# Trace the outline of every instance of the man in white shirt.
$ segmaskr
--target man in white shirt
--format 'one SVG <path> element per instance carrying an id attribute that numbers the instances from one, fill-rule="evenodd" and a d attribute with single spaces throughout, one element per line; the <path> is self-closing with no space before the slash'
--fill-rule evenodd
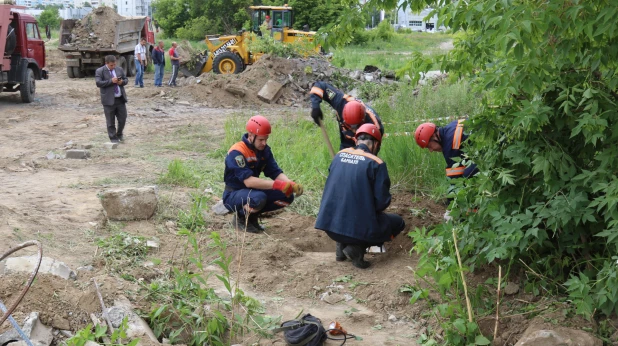
<path id="1" fill-rule="evenodd" d="M 120 67 L 116 65 L 116 57 L 112 55 L 105 56 L 105 65 L 97 69 L 95 73 L 95 79 L 96 85 L 100 88 L 101 102 L 103 106 L 107 125 L 108 135 L 112 143 L 117 143 L 123 140 L 123 132 L 127 117 L 127 112 L 126 105 L 127 99 L 124 87 L 128 82 L 124 70 Z M 118 123 L 118 127 L 116 129 L 116 119 Z"/>
<path id="2" fill-rule="evenodd" d="M 135 87 L 144 88 L 143 77 L 144 72 L 147 63 L 146 58 L 146 39 L 141 37 L 140 44 L 136 45 L 134 53 L 135 59 L 136 72 L 135 81 Z"/>

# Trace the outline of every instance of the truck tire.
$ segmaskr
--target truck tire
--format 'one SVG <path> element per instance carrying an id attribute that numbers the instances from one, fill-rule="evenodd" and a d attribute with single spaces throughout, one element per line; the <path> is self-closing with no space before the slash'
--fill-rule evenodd
<path id="1" fill-rule="evenodd" d="M 128 63 L 125 57 L 124 56 L 120 56 L 117 60 L 117 66 L 123 69 L 123 71 L 127 71 L 128 67 Z"/>
<path id="2" fill-rule="evenodd" d="M 34 73 L 32 69 L 28 68 L 25 80 L 21 83 L 19 88 L 20 90 L 21 98 L 23 103 L 30 103 L 34 101 L 35 91 L 35 77 Z"/>
<path id="3" fill-rule="evenodd" d="M 79 69 L 81 68 L 79 67 L 73 67 L 73 72 L 74 78 L 83 78 L 85 77 L 85 73 Z"/>
<path id="4" fill-rule="evenodd" d="M 214 72 L 220 74 L 237 74 L 242 72 L 244 68 L 242 60 L 239 56 L 232 52 L 228 51 L 221 53 L 214 59 L 213 68 Z"/>
<path id="5" fill-rule="evenodd" d="M 67 73 L 68 77 L 72 79 L 76 77 L 75 76 L 73 72 L 73 67 L 69 66 L 68 68 L 67 66 Z"/>
<path id="6" fill-rule="evenodd" d="M 136 75 L 137 71 L 135 63 L 135 60 L 134 55 L 129 55 L 128 54 L 127 59 L 128 70 L 125 70 L 125 74 L 126 73 L 128 77 L 132 77 Z"/>

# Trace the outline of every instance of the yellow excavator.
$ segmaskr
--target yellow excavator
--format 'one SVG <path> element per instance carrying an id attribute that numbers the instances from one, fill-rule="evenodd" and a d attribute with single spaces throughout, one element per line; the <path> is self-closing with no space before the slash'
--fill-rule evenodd
<path id="1" fill-rule="evenodd" d="M 247 45 L 251 38 L 251 33 L 261 37 L 260 25 L 266 24 L 270 31 L 270 35 L 277 41 L 284 43 L 291 43 L 300 41 L 313 43 L 316 32 L 308 30 L 304 31 L 291 29 L 293 22 L 293 8 L 286 6 L 250 6 L 252 22 L 251 32 L 241 31 L 237 35 L 219 36 L 207 36 L 205 40 L 208 49 L 192 58 L 192 60 L 181 66 L 181 72 L 187 75 L 198 76 L 203 73 L 213 71 L 220 74 L 230 74 L 241 73 L 247 65 L 255 63 L 263 54 L 262 52 L 250 52 Z M 316 52 L 320 53 L 320 47 L 316 45 Z M 271 20 L 266 22 L 267 15 Z"/>

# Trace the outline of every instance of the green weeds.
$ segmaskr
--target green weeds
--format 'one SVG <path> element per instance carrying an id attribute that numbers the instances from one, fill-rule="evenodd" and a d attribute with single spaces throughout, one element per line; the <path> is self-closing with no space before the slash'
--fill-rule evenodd
<path id="1" fill-rule="evenodd" d="M 189 162 L 185 162 L 179 159 L 175 159 L 170 162 L 166 173 L 159 178 L 159 184 L 167 184 L 181 186 L 191 187 L 195 188 L 199 187 L 202 181 L 202 177 L 199 171 Z"/>
<path id="2" fill-rule="evenodd" d="M 92 342 L 107 346 L 114 346 L 119 345 L 134 346 L 138 344 L 140 340 L 139 339 L 135 339 L 125 342 L 127 337 L 128 321 L 126 316 L 119 327 L 114 331 L 109 340 L 107 337 L 107 326 L 103 325 L 98 325 L 94 326 L 94 331 L 92 330 L 94 325 L 89 324 L 84 328 L 76 332 L 76 335 L 67 340 L 66 345 L 69 346 L 84 346 L 87 342 Z"/>

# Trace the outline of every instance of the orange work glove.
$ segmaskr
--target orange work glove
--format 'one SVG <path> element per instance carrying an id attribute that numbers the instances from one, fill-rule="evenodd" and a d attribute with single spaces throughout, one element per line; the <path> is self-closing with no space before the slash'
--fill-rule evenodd
<path id="1" fill-rule="evenodd" d="M 290 181 L 291 182 L 287 182 L 280 180 L 275 180 L 273 184 L 273 189 L 281 191 L 288 197 L 294 192 L 293 185 L 294 183 Z"/>

